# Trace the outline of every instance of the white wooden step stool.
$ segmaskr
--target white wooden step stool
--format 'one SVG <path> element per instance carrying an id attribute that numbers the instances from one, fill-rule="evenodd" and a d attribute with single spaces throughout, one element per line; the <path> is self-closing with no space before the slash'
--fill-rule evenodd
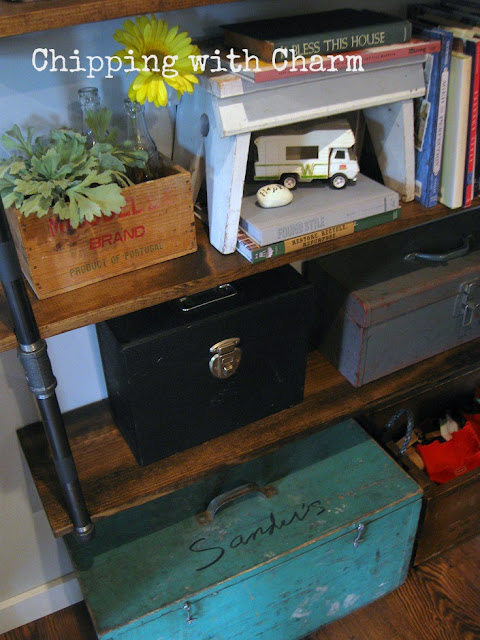
<path id="1" fill-rule="evenodd" d="M 235 251 L 251 133 L 270 128 L 363 109 L 370 129 L 383 145 L 379 159 L 381 168 L 388 167 L 385 183 L 398 191 L 406 185 L 414 185 L 414 164 L 404 160 L 413 157 L 413 98 L 424 95 L 423 56 L 403 60 L 387 68 L 365 67 L 365 71 L 317 76 L 313 74 L 286 82 L 255 83 L 231 74 L 215 74 L 207 71 L 193 93 L 183 95 L 177 110 L 174 155 L 174 161 L 191 171 L 194 197 L 198 194 L 201 182 L 206 175 L 210 243 L 222 253 L 227 254 Z M 413 199 L 411 186 L 401 195 L 405 199 Z"/>

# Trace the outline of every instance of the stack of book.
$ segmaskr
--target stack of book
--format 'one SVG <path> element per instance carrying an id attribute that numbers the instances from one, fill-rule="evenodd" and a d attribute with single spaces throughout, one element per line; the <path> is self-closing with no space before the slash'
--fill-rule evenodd
<path id="1" fill-rule="evenodd" d="M 441 52 L 426 71 L 431 81 L 427 98 L 418 110 L 417 128 L 420 132 L 417 144 L 417 184 L 419 201 L 429 206 L 429 184 L 421 175 L 421 169 L 428 165 L 435 165 L 436 189 L 439 183 L 439 201 L 451 208 L 471 205 L 472 198 L 480 194 L 480 137 L 477 133 L 479 126 L 479 111 L 478 107 L 480 75 L 480 4 L 471 0 L 451 0 L 432 4 L 417 4 L 409 7 L 408 14 L 412 22 L 415 35 L 436 38 L 442 43 Z M 437 138 L 434 155 L 429 155 L 429 136 Z M 444 126 L 443 138 L 434 132 L 437 116 L 439 124 Z M 443 157 L 440 168 L 438 149 Z M 426 142 L 426 153 L 421 147 L 422 142 Z"/>
<path id="2" fill-rule="evenodd" d="M 313 74 L 317 77 L 331 77 L 333 73 L 362 70 L 366 66 L 400 64 L 407 59 L 439 51 L 439 44 L 429 38 L 412 38 L 412 27 L 410 21 L 383 13 L 366 10 L 341 9 L 326 12 L 224 25 L 224 42 L 212 41 L 203 43 L 202 52 L 205 56 L 205 66 L 216 72 L 233 72 L 256 83 L 267 83 L 284 79 L 306 78 Z"/>
<path id="3" fill-rule="evenodd" d="M 210 66 L 210 78 L 214 81 L 214 74 L 222 72 L 227 76 L 218 75 L 213 90 L 219 97 L 231 97 L 233 91 L 244 93 L 292 82 L 306 82 L 340 76 L 365 70 L 372 71 L 416 64 L 424 60 L 426 55 L 440 52 L 440 43 L 435 39 L 412 38 L 411 22 L 400 18 L 368 10 L 341 9 L 334 11 L 224 26 L 225 39 L 223 43 L 205 43 L 202 49 Z M 255 262 L 305 247 L 318 244 L 397 219 L 400 215 L 399 198 L 397 193 L 360 174 L 356 185 L 339 191 L 317 184 L 308 185 L 296 190 L 292 204 L 280 209 L 260 209 L 254 195 L 243 198 L 237 250 L 249 260 Z M 242 84 L 234 84 L 228 73 L 242 77 Z M 368 82 L 375 83 L 374 74 L 368 73 Z"/>
<path id="4" fill-rule="evenodd" d="M 211 74 L 220 72 L 216 88 L 220 97 L 232 95 L 239 85 L 230 81 L 232 73 L 241 80 L 240 93 L 246 93 L 294 82 L 306 83 L 317 78 L 346 77 L 350 73 L 402 67 L 424 61 L 426 96 L 415 101 L 415 198 L 426 207 L 435 206 L 438 201 L 452 208 L 470 205 L 473 197 L 480 195 L 480 137 L 477 133 L 479 113 L 478 105 L 480 78 L 480 4 L 475 0 L 446 0 L 429 4 L 419 4 L 409 7 L 407 19 L 367 10 L 343 9 L 319 13 L 224 25 L 224 41 L 205 44 L 204 50 Z M 398 207 L 369 215 L 340 220 L 336 214 L 322 227 L 298 231 L 291 237 L 277 238 L 256 230 L 250 219 L 252 215 L 273 220 L 272 229 L 281 228 L 277 217 L 270 211 L 259 211 L 253 196 L 244 198 L 237 248 L 248 260 L 255 261 L 348 234 L 398 217 Z M 301 229 L 294 219 L 281 225 Z M 374 72 L 365 75 L 365 82 L 374 82 Z M 284 208 L 291 215 L 298 206 Z M 314 190 L 304 189 L 310 196 Z"/>
<path id="5" fill-rule="evenodd" d="M 330 189 L 327 185 L 313 184 L 306 185 L 294 192 L 293 202 L 287 206 L 271 209 L 263 209 L 258 205 L 255 195 L 247 196 L 243 200 L 240 218 L 240 226 L 237 243 L 237 250 L 252 263 L 258 262 L 303 248 L 319 244 L 398 219 L 401 213 L 398 193 L 360 174 L 356 183 L 341 190 Z"/>

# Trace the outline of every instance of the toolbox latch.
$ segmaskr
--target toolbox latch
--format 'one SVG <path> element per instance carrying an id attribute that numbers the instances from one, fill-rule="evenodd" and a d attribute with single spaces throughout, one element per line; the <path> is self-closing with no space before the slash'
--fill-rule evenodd
<path id="1" fill-rule="evenodd" d="M 235 337 L 223 340 L 217 343 L 210 348 L 210 352 L 214 354 L 209 361 L 209 367 L 212 374 L 219 379 L 224 379 L 233 375 L 238 368 L 241 358 L 241 350 L 238 346 L 241 338 Z"/>
<path id="2" fill-rule="evenodd" d="M 472 281 L 461 284 L 459 293 L 456 298 L 454 310 L 454 316 L 461 318 L 461 328 L 466 328 L 471 325 L 478 314 L 478 309 L 480 305 L 480 289 L 478 281 Z"/>

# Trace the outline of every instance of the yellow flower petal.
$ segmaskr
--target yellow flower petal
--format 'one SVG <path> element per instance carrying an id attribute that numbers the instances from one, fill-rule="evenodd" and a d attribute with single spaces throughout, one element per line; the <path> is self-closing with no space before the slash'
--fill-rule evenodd
<path id="1" fill-rule="evenodd" d="M 170 47 L 177 34 L 178 30 L 178 26 L 174 26 L 176 27 L 171 28 L 166 37 L 165 38 L 165 46 Z"/>
<path id="2" fill-rule="evenodd" d="M 163 80 L 158 80 L 156 84 L 157 84 L 157 99 L 158 101 L 161 106 L 166 106 L 168 101 L 168 95 L 167 90 L 165 84 Z"/>
<path id="3" fill-rule="evenodd" d="M 146 101 L 147 96 L 148 92 L 148 82 L 145 82 L 143 85 L 136 88 L 136 100 L 142 104 Z"/>
<path id="4" fill-rule="evenodd" d="M 141 74 L 136 77 L 131 86 L 136 91 L 140 89 L 147 82 L 149 77 L 143 74 Z"/>
<path id="5" fill-rule="evenodd" d="M 157 82 L 153 79 L 148 83 L 148 87 L 147 98 L 149 102 L 154 102 L 156 98 L 157 94 Z"/>

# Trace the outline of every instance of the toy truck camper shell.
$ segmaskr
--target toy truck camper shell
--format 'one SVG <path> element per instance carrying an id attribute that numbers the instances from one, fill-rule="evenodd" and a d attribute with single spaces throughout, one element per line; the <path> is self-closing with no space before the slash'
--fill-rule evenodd
<path id="1" fill-rule="evenodd" d="M 255 180 L 270 181 L 279 181 L 292 190 L 299 182 L 310 182 L 315 179 L 329 180 L 334 188 L 344 188 L 349 180 L 355 181 L 359 171 L 359 167 L 352 148 L 355 142 L 354 134 L 347 121 L 339 120 L 315 125 L 308 129 L 258 136 L 255 141 L 259 160 L 255 164 Z"/>

